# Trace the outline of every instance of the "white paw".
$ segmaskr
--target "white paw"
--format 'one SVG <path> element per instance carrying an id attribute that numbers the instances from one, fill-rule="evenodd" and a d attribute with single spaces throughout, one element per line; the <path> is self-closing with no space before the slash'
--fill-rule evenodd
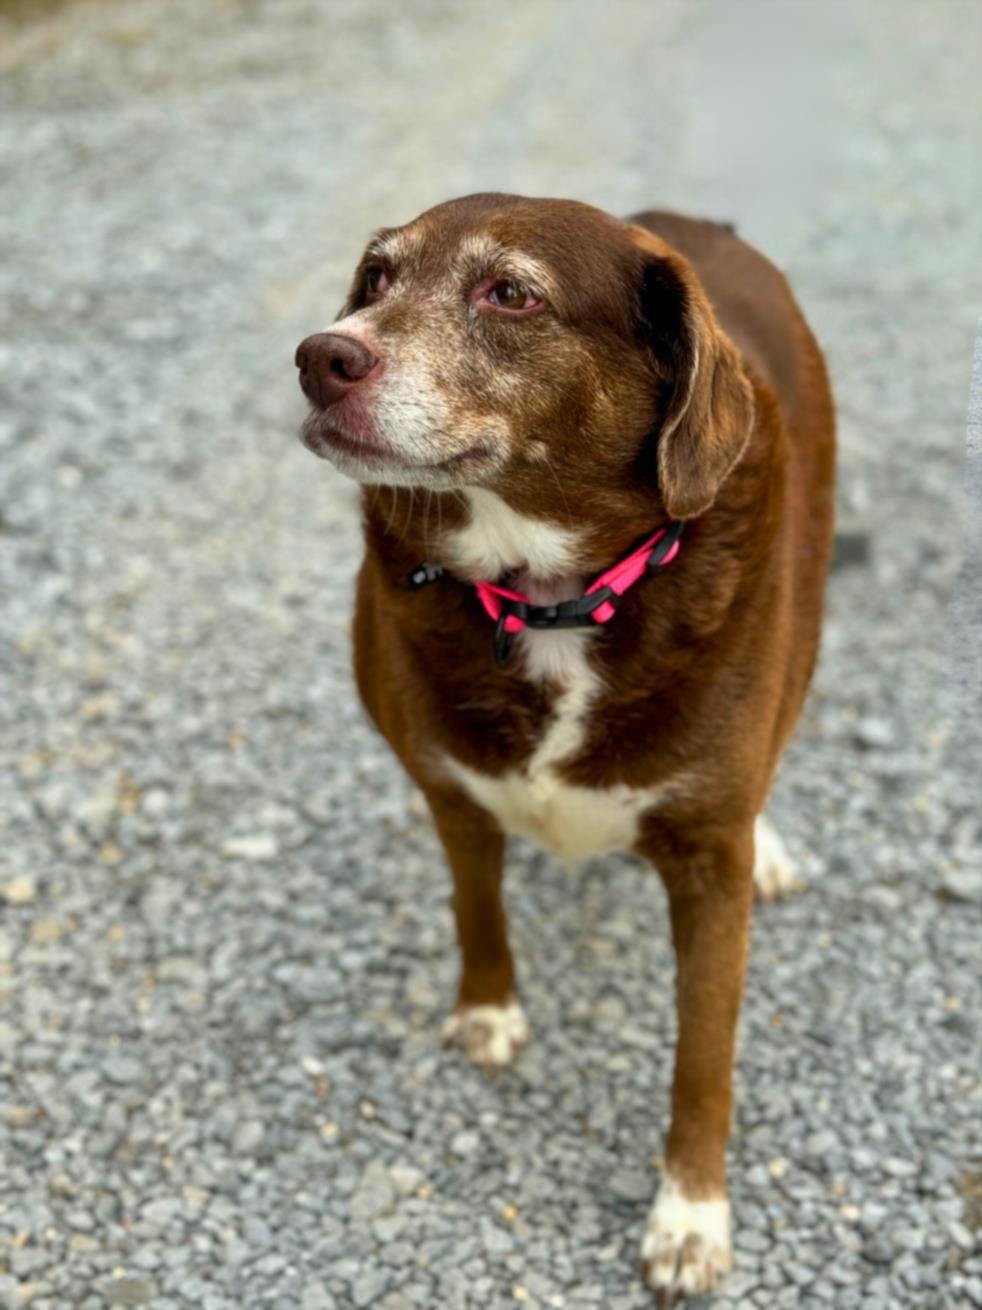
<path id="1" fill-rule="evenodd" d="M 795 890 L 800 890 L 802 885 L 784 843 L 774 827 L 764 815 L 759 815 L 754 823 L 755 859 L 753 875 L 757 895 L 764 900 L 772 900 Z"/>
<path id="2" fill-rule="evenodd" d="M 501 1069 L 511 1063 L 530 1038 L 530 1029 L 523 1010 L 516 1000 L 503 1006 L 483 1005 L 459 1009 L 450 1016 L 444 1025 L 443 1034 L 446 1041 L 461 1048 L 474 1063 L 487 1070 Z"/>
<path id="3" fill-rule="evenodd" d="M 651 1211 L 641 1248 L 642 1270 L 645 1283 L 657 1292 L 658 1306 L 670 1306 L 690 1295 L 706 1292 L 714 1288 L 720 1276 L 730 1269 L 732 1262 L 730 1234 L 730 1207 L 725 1197 L 714 1200 L 688 1201 L 670 1176 L 666 1174 Z"/>

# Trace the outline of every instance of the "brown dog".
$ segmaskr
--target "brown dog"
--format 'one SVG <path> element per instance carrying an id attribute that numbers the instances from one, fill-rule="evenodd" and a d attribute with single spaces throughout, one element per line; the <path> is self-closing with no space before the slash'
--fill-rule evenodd
<path id="1" fill-rule="evenodd" d="M 798 716 L 815 660 L 833 517 L 834 417 L 822 356 L 780 272 L 729 231 L 714 224 L 653 212 L 624 223 L 582 204 L 490 194 L 439 205 L 404 227 L 377 232 L 362 259 L 340 322 L 301 343 L 296 360 L 312 410 L 302 432 L 306 445 L 364 484 L 366 551 L 358 588 L 354 660 L 363 703 L 429 804 L 453 875 L 463 975 L 447 1034 L 486 1068 L 509 1063 L 529 1036 L 517 991 L 500 895 L 505 835 L 529 835 L 568 859 L 627 849 L 651 861 L 666 885 L 676 954 L 679 1032 L 665 1173 L 641 1247 L 646 1278 L 663 1304 L 710 1287 L 731 1262 L 725 1174 L 734 1039 L 744 976 L 753 886 L 774 895 L 791 879 L 781 842 L 761 817 L 780 752 Z"/>

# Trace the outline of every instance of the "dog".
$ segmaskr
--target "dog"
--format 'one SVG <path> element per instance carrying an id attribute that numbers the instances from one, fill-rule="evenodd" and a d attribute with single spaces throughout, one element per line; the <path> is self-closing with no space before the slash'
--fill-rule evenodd
<path id="1" fill-rule="evenodd" d="M 362 484 L 365 543 L 353 628 L 356 681 L 367 711 L 425 797 L 450 867 L 462 973 L 446 1036 L 487 1070 L 508 1065 L 528 1039 L 501 902 L 502 860 L 508 834 L 528 836 L 569 861 L 624 850 L 648 860 L 665 883 L 677 966 L 678 1037 L 665 1167 L 641 1246 L 643 1276 L 664 1306 L 711 1288 L 732 1262 L 724 1157 L 731 1115 L 731 1075 L 755 883 L 765 897 L 785 891 L 794 876 L 780 839 L 763 815 L 775 768 L 802 705 L 815 663 L 833 528 L 835 420 L 824 358 L 781 272 L 725 225 L 652 210 L 625 221 L 578 202 L 483 193 L 439 205 L 404 226 L 379 230 L 367 245 L 339 320 L 298 347 L 299 382 L 312 407 L 301 431 L 305 446 Z"/>

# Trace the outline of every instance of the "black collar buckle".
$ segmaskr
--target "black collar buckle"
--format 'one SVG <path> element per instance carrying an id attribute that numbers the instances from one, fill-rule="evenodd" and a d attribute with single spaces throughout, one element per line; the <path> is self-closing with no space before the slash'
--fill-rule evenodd
<path id="1" fill-rule="evenodd" d="M 622 598 L 608 586 L 578 598 L 550 605 L 538 605 L 505 597 L 500 598 L 501 609 L 495 628 L 492 646 L 494 663 L 500 667 L 506 662 L 511 650 L 515 633 L 506 630 L 505 624 L 508 617 L 513 616 L 522 620 L 524 627 L 535 630 L 564 630 L 594 626 L 592 616 L 595 610 L 606 603 L 616 610 Z"/>

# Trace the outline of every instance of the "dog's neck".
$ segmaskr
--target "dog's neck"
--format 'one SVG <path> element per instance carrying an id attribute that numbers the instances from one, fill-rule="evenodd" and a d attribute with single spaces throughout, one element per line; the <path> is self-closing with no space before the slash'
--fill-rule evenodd
<path id="1" fill-rule="evenodd" d="M 481 488 L 473 488 L 463 492 L 470 514 L 464 523 L 445 532 L 440 542 L 441 561 L 457 575 L 469 581 L 509 579 L 509 583 L 539 604 L 550 604 L 580 596 L 583 590 L 583 575 L 577 568 L 580 545 L 579 534 L 574 530 L 518 513 L 495 493 Z"/>

